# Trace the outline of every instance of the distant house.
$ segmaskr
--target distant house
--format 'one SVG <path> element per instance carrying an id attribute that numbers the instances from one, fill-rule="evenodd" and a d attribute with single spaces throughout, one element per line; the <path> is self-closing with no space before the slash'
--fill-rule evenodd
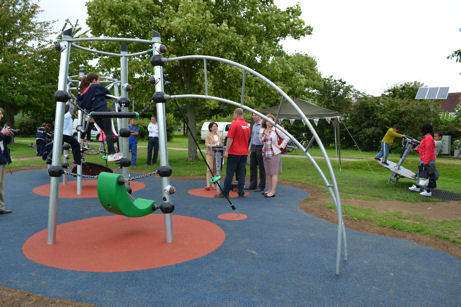
<path id="1" fill-rule="evenodd" d="M 461 92 L 456 92 L 458 93 L 449 93 L 447 99 L 439 102 L 441 107 L 441 111 L 446 113 L 452 116 L 455 114 L 456 108 L 459 103 L 461 103 Z"/>

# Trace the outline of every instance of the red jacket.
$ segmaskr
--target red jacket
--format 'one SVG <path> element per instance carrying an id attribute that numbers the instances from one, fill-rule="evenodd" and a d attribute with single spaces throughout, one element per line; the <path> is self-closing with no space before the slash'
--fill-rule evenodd
<path id="1" fill-rule="evenodd" d="M 435 143 L 433 138 L 431 134 L 426 134 L 422 139 L 419 147 L 415 149 L 419 154 L 421 159 L 424 164 L 428 164 L 431 161 L 436 159 L 435 152 Z"/>

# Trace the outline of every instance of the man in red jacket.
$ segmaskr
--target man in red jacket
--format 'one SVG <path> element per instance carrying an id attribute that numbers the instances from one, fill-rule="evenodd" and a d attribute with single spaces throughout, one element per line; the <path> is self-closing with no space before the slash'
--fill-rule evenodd
<path id="1" fill-rule="evenodd" d="M 235 172 L 238 182 L 238 193 L 240 198 L 244 198 L 244 188 L 246 172 L 246 162 L 249 152 L 248 148 L 250 133 L 251 132 L 250 125 L 245 120 L 243 116 L 243 109 L 237 107 L 234 112 L 234 119 L 228 132 L 227 137 L 226 150 L 223 156 L 228 159 L 227 161 L 226 176 L 222 193 L 216 195 L 217 198 L 221 198 L 228 197 L 232 183 L 232 179 Z"/>
<path id="2" fill-rule="evenodd" d="M 421 129 L 423 135 L 424 135 L 418 148 L 415 148 L 414 151 L 418 152 L 420 156 L 421 161 L 418 167 L 417 176 L 417 184 L 410 187 L 409 191 L 420 192 L 420 186 L 418 185 L 420 176 L 420 170 L 424 168 L 429 176 L 429 184 L 424 187 L 424 191 L 420 193 L 420 195 L 428 197 L 432 196 L 431 188 L 435 188 L 438 177 L 438 173 L 435 167 L 435 162 L 436 158 L 435 153 L 435 143 L 432 134 L 432 126 L 429 124 L 424 124 Z"/>

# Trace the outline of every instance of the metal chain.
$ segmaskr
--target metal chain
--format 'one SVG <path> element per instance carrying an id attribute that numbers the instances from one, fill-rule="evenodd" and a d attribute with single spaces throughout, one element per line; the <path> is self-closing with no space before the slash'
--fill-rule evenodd
<path id="1" fill-rule="evenodd" d="M 155 175 L 159 172 L 157 170 L 146 174 L 135 176 L 129 178 L 128 181 L 132 181 L 148 177 L 154 175 Z"/>
<path id="2" fill-rule="evenodd" d="M 82 174 L 81 177 L 84 178 L 97 179 L 98 177 L 98 175 L 86 175 Z M 73 173 L 67 170 L 64 170 L 64 173 L 67 175 L 69 175 L 73 177 L 78 177 L 79 175 L 75 173 Z"/>

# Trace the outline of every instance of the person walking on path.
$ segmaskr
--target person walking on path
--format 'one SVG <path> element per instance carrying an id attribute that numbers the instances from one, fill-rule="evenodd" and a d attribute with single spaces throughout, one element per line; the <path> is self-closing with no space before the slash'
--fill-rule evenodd
<path id="1" fill-rule="evenodd" d="M 251 131 L 250 148 L 250 185 L 245 189 L 250 190 L 255 190 L 255 192 L 265 191 L 264 190 L 266 186 L 266 175 L 264 165 L 262 152 L 263 146 L 262 142 L 260 141 L 259 134 L 262 127 L 262 118 L 253 112 L 252 117 L 254 123 Z M 259 170 L 259 185 L 258 182 L 258 168 Z"/>
<path id="2" fill-rule="evenodd" d="M 278 182 L 278 173 L 282 172 L 281 149 L 285 147 L 289 141 L 289 138 L 284 134 L 276 129 L 270 122 L 263 120 L 259 135 L 259 138 L 263 145 L 262 153 L 264 165 L 267 176 L 269 187 L 268 191 L 262 194 L 267 198 L 275 197 L 276 193 L 276 189 Z M 270 114 L 266 116 L 275 122 L 275 117 Z M 282 143 L 279 146 L 279 138 L 283 139 Z"/>
<path id="3" fill-rule="evenodd" d="M 227 137 L 226 149 L 223 156 L 228 159 L 227 162 L 226 175 L 223 190 L 220 194 L 216 194 L 215 197 L 220 198 L 228 197 L 232 184 L 232 180 L 235 173 L 238 181 L 238 194 L 240 198 L 244 198 L 244 190 L 246 171 L 246 163 L 249 152 L 248 148 L 250 133 L 250 127 L 243 117 L 243 109 L 237 107 L 233 113 L 234 119 L 228 132 Z"/>
<path id="4" fill-rule="evenodd" d="M 131 165 L 136 166 L 137 156 L 137 146 L 138 140 L 137 138 L 139 134 L 139 130 L 137 126 L 135 124 L 135 119 L 131 118 L 129 122 L 129 128 L 130 132 L 129 141 L 129 150 L 131 153 Z"/>
<path id="5" fill-rule="evenodd" d="M 214 146 L 223 145 L 222 139 L 222 135 L 218 131 L 218 126 L 216 122 L 210 122 L 208 126 L 209 132 L 206 136 L 205 140 L 205 144 L 207 149 L 206 154 L 206 161 L 208 165 L 213 171 L 214 174 L 216 174 L 216 164 L 214 152 L 210 148 Z M 205 190 L 209 191 L 212 187 L 210 181 L 213 175 L 207 167 L 206 178 L 206 185 Z"/>
<path id="6" fill-rule="evenodd" d="M 151 163 L 155 165 L 157 164 L 157 160 L 159 147 L 159 140 L 158 136 L 159 136 L 158 124 L 156 118 L 157 117 L 151 116 L 151 121 L 148 126 L 148 134 L 149 132 L 148 142 L 147 161 L 146 165 L 151 165 Z M 152 159 L 152 150 L 154 150 L 153 157 Z"/>
<path id="7" fill-rule="evenodd" d="M 387 160 L 389 152 L 389 146 L 393 144 L 395 137 L 401 138 L 406 136 L 403 134 L 399 134 L 400 127 L 398 124 L 394 124 L 393 127 L 389 128 L 385 135 L 381 141 L 381 148 L 379 152 L 375 157 L 375 160 L 380 161 L 381 157 L 382 158 L 381 163 L 385 165 L 388 165 Z"/>
<path id="8" fill-rule="evenodd" d="M 12 140 L 13 132 L 6 126 L 1 129 L 0 134 L 0 214 L 8 214 L 13 212 L 5 208 L 4 195 L 4 190 L 5 168 L 6 164 L 10 164 L 11 162 L 10 152 L 7 146 Z M 0 121 L 3 117 L 3 109 L 0 108 Z"/>

